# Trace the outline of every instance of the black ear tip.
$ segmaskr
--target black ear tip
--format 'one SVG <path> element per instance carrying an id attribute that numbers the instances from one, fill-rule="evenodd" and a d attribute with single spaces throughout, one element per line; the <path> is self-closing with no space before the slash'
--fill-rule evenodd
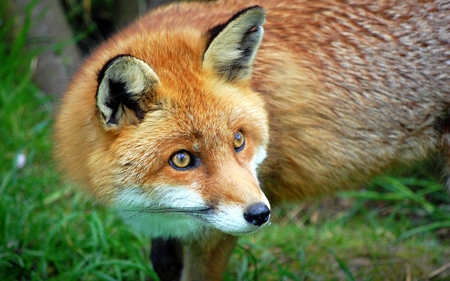
<path id="1" fill-rule="evenodd" d="M 121 54 L 110 59 L 103 65 L 102 69 L 98 71 L 97 76 L 97 80 L 99 85 L 100 84 L 104 77 L 107 69 L 117 60 L 124 57 L 131 57 L 131 55 L 125 54 Z"/>
<path id="2" fill-rule="evenodd" d="M 264 23 L 266 15 L 266 10 L 260 6 L 256 5 L 254 6 L 248 7 L 236 13 L 229 21 L 230 22 L 242 16 L 243 15 L 251 13 L 256 14 L 254 15 L 258 17 L 258 22 L 254 24 L 257 25 L 261 25 Z"/>
<path id="3" fill-rule="evenodd" d="M 256 5 L 254 6 L 248 7 L 236 13 L 226 22 L 222 24 L 213 27 L 213 28 L 209 29 L 207 33 L 209 38 L 209 40 L 207 46 L 208 46 L 217 35 L 231 22 L 232 22 L 241 16 L 248 13 L 255 12 L 259 14 L 259 21 L 258 21 L 254 23 L 254 27 L 256 30 L 259 26 L 263 24 L 265 20 L 266 11 L 260 6 Z"/>
<path id="4" fill-rule="evenodd" d="M 260 11 L 265 14 L 266 12 L 264 8 L 258 5 L 253 5 L 255 6 L 251 6 L 244 9 L 237 13 L 235 14 L 238 16 L 247 12 L 252 11 Z"/>

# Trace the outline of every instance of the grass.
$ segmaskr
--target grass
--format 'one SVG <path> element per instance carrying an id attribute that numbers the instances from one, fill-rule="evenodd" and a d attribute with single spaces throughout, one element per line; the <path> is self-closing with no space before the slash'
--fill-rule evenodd
<path id="1" fill-rule="evenodd" d="M 149 240 L 131 230 L 107 210 L 96 204 L 62 181 L 52 160 L 52 129 L 55 101 L 38 90 L 31 82 L 32 65 L 36 52 L 25 50 L 26 26 L 17 40 L 10 42 L 4 39 L 9 26 L 3 22 L 0 29 L 0 94 L 0 280 L 145 280 L 149 277 L 156 279 L 149 261 Z M 405 178 L 383 177 L 378 179 L 367 190 L 342 193 L 340 199 L 329 199 L 279 207 L 274 213 L 272 225 L 255 234 L 242 238 L 231 259 L 225 280 L 448 280 L 450 257 L 449 228 L 450 224 L 449 197 L 442 186 L 419 175 Z"/>
<path id="2" fill-rule="evenodd" d="M 350 219 L 346 218 L 350 214 L 346 211 L 340 211 L 332 215 L 323 214 L 324 218 L 311 222 L 295 219 L 278 218 L 278 222 L 274 223 L 265 230 L 241 240 L 241 247 L 236 251 L 232 264 L 238 268 L 246 258 L 246 251 L 250 251 L 258 262 L 258 279 L 250 278 L 255 271 L 251 272 L 247 271 L 249 275 L 244 280 L 426 280 L 433 271 L 440 266 L 450 262 L 450 248 L 447 242 L 438 239 L 434 232 L 427 231 L 401 239 L 402 235 L 414 225 L 409 218 L 395 218 L 388 215 L 376 215 L 377 209 L 362 207 L 359 212 Z M 330 200 L 334 206 L 338 205 L 335 200 L 327 199 L 307 209 L 313 217 L 317 213 L 329 213 L 331 210 L 322 210 L 331 204 L 326 202 Z M 437 276 L 434 280 L 448 280 L 448 273 L 442 272 L 441 276 Z M 295 205 L 288 208 L 301 212 L 305 210 Z"/>

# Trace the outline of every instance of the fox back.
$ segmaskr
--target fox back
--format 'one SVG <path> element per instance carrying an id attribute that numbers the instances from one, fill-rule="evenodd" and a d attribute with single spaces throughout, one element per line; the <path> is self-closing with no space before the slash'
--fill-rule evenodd
<path id="1" fill-rule="evenodd" d="M 450 86 L 450 3 L 443 1 L 392 0 L 388 1 L 286 1 L 263 0 L 259 1 L 226 1 L 210 3 L 181 3 L 161 8 L 149 14 L 108 40 L 89 57 L 71 83 L 62 103 L 56 122 L 56 156 L 68 177 L 86 187 L 95 197 L 120 210 L 137 226 L 153 236 L 189 238 L 204 234 L 208 228 L 236 235 L 255 231 L 268 222 L 270 211 L 268 197 L 272 200 L 299 199 L 340 189 L 360 186 L 379 174 L 399 166 L 422 160 L 434 153 L 441 153 L 450 160 L 448 153 Z"/>

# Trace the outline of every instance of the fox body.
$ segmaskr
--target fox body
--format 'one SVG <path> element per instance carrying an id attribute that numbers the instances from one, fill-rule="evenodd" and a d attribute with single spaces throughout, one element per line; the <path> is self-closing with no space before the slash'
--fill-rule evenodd
<path id="1" fill-rule="evenodd" d="M 270 201 L 300 199 L 339 189 L 361 186 L 375 176 L 396 167 L 425 159 L 432 154 L 441 153 L 449 162 L 450 48 L 450 1 L 341 1 L 263 0 L 258 1 L 228 1 L 208 3 L 178 3 L 153 11 L 117 34 L 93 52 L 73 79 L 63 100 L 55 125 L 56 157 L 69 178 L 86 187 L 97 198 L 123 214 L 131 224 L 153 237 L 178 238 L 185 244 L 183 279 L 188 280 L 220 280 L 238 235 L 255 231 L 268 223 L 270 212 Z"/>

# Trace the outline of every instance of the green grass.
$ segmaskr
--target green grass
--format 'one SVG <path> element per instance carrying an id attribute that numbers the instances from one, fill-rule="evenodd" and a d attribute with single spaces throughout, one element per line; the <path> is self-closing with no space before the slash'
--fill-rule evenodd
<path id="1" fill-rule="evenodd" d="M 149 276 L 155 278 L 149 260 L 149 241 L 143 236 L 132 231 L 110 212 L 86 198 L 74 188 L 63 182 L 52 159 L 52 129 L 55 101 L 38 90 L 31 82 L 31 73 L 35 52 L 25 51 L 26 26 L 18 40 L 11 42 L 4 40 L 8 26 L 3 22 L 0 27 L 0 135 L 0 280 L 146 280 Z M 280 207 L 274 212 L 273 223 L 262 231 L 242 238 L 232 257 L 226 276 L 226 280 L 426 280 L 430 274 L 433 280 L 448 280 L 450 273 L 444 268 L 450 261 L 449 225 L 450 219 L 450 200 L 445 190 L 433 181 L 421 179 L 417 175 L 407 178 L 381 177 L 368 190 L 347 192 L 338 200 L 330 199 Z"/>
<path id="2" fill-rule="evenodd" d="M 240 280 L 408 280 L 406 276 L 411 276 L 412 280 L 424 280 L 437 268 L 450 262 L 450 245 L 446 242 L 439 240 L 433 232 L 429 231 L 403 239 L 401 235 L 410 229 L 414 224 L 407 218 L 398 219 L 388 216 L 379 216 L 372 213 L 377 210 L 363 208 L 358 215 L 353 215 L 351 219 L 346 219 L 348 211 L 342 211 L 332 215 L 322 214 L 327 217 L 314 222 L 304 222 L 300 219 L 288 220 L 281 218 L 266 229 L 256 234 L 245 238 L 241 240 L 241 247 L 237 250 L 231 264 L 236 268 L 240 267 L 242 263 L 252 264 L 252 260 L 247 253 L 248 250 L 258 263 L 258 278 L 252 279 L 255 273 L 256 268 L 254 264 L 246 268 L 246 279 Z M 306 209 L 312 215 L 318 213 L 328 213 L 331 211 L 322 209 L 330 203 L 324 204 L 327 200 Z M 448 272 L 443 272 L 440 277 L 432 280 L 448 280 L 449 276 Z M 331 200 L 332 204 L 337 205 L 336 200 Z M 295 210 L 297 206 L 289 206 Z"/>

